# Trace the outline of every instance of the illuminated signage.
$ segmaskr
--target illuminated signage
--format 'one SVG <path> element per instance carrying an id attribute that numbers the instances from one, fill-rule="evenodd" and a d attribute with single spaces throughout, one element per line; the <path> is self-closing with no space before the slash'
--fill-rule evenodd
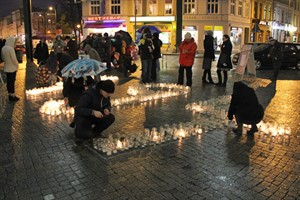
<path id="1" fill-rule="evenodd" d="M 117 21 L 121 20 L 121 17 L 113 16 L 90 16 L 92 17 L 87 17 L 87 20 L 90 21 L 108 21 L 106 20 L 112 21 L 116 20 Z"/>

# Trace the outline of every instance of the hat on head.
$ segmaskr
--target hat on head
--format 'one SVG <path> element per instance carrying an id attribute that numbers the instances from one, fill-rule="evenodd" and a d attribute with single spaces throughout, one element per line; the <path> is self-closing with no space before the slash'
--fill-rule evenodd
<path id="1" fill-rule="evenodd" d="M 190 32 L 187 32 L 184 37 L 186 38 L 184 39 L 191 39 L 192 37 Z"/>
<path id="2" fill-rule="evenodd" d="M 109 80 L 104 80 L 106 81 L 101 81 L 97 83 L 97 88 L 100 89 L 101 89 L 108 93 L 113 93 L 115 89 L 115 83 L 114 85 L 113 81 Z"/>

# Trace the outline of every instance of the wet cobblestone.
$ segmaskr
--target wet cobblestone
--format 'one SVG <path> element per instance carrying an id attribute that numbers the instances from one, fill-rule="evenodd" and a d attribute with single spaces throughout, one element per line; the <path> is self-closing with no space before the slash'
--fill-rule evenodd
<path id="1" fill-rule="evenodd" d="M 300 109 L 299 105 L 300 97 L 300 71 L 286 70 L 280 72 L 279 80 L 264 88 L 260 87 L 256 90 L 260 101 L 266 109 L 264 121 L 290 126 L 292 130 L 291 139 L 288 145 L 276 144 L 271 149 L 269 143 L 263 142 L 257 133 L 253 138 L 243 135 L 239 137 L 231 133 L 227 133 L 227 128 L 214 130 L 202 134 L 201 138 L 192 137 L 183 140 L 173 141 L 165 144 L 132 150 L 107 158 L 89 150 L 86 146 L 76 145 L 73 141 L 73 130 L 68 125 L 70 119 L 63 116 L 51 117 L 39 114 L 38 109 L 51 96 L 47 95 L 37 100 L 27 100 L 25 94 L 25 90 L 35 87 L 33 72 L 33 68 L 22 68 L 18 71 L 16 94 L 21 97 L 20 101 L 14 104 L 8 102 L 5 88 L 1 85 L 0 92 L 0 199 L 131 199 L 244 199 L 299 199 L 300 193 L 300 182 L 299 178 L 300 170 L 299 153 L 300 135 Z M 231 73 L 227 88 L 220 88 L 210 85 L 203 86 L 201 82 L 201 65 L 202 59 L 198 58 L 194 67 L 193 84 L 192 91 L 187 98 L 180 96 L 164 101 L 159 101 L 155 104 L 145 104 L 112 110 L 116 117 L 116 123 L 107 130 L 106 134 L 121 132 L 131 133 L 160 125 L 191 121 L 192 117 L 191 113 L 185 110 L 184 106 L 188 103 L 231 94 L 233 82 Z M 114 98 L 125 97 L 128 85 L 139 83 L 140 70 L 128 78 L 121 78 L 115 92 Z M 176 60 L 172 59 L 160 72 L 159 81 L 176 83 L 177 78 Z M 272 76 L 272 71 L 267 70 L 258 72 L 257 77 L 266 78 Z M 216 81 L 216 72 L 212 76 Z"/>

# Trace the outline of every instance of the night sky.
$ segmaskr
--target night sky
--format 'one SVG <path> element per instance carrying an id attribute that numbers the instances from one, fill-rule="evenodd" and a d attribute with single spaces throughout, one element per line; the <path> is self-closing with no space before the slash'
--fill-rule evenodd
<path id="1" fill-rule="evenodd" d="M 0 17 L 6 16 L 7 15 L 11 13 L 11 11 L 16 10 L 23 5 L 23 0 L 0 0 Z M 31 0 L 33 8 L 34 7 L 47 8 L 47 7 L 52 5 L 53 6 L 55 5 L 55 1 L 53 0 Z"/>

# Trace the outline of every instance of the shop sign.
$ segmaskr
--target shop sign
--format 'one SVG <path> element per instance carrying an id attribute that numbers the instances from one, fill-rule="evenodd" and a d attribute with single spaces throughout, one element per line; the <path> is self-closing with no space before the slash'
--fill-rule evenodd
<path id="1" fill-rule="evenodd" d="M 223 26 L 214 26 L 214 31 L 223 31 Z"/>
<path id="2" fill-rule="evenodd" d="M 213 30 L 213 26 L 211 26 L 205 25 L 204 28 L 205 31 L 209 30 Z"/>
<path id="3" fill-rule="evenodd" d="M 121 17 L 113 16 L 90 16 L 92 17 L 87 17 L 87 20 L 90 21 L 104 21 L 108 20 L 112 21 L 117 20 L 115 21 L 121 20 Z"/>

